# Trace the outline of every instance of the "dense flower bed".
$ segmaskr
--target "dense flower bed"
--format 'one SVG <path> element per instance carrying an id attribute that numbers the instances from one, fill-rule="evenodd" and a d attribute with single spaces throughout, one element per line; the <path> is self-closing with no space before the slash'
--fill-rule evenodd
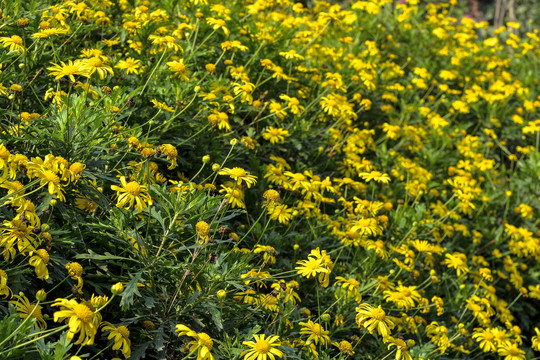
<path id="1" fill-rule="evenodd" d="M 180 1 L 90 0 L 58 2 L 4 2 L 0 19 L 0 203 L 0 359 L 271 359 L 533 359 L 540 350 L 540 250 L 538 216 L 540 209 L 540 34 L 521 30 L 518 22 L 496 29 L 458 14 L 454 2 L 435 4 L 383 0 L 353 1 L 344 7 L 319 0 L 308 6 L 284 0 Z"/>

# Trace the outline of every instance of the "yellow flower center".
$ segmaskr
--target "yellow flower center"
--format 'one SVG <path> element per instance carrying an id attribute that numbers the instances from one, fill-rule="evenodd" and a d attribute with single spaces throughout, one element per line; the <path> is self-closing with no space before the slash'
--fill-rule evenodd
<path id="1" fill-rule="evenodd" d="M 385 314 L 384 310 L 380 309 L 381 308 L 377 308 L 372 311 L 372 317 L 377 320 L 381 321 L 385 319 Z"/>
<path id="2" fill-rule="evenodd" d="M 494 337 L 493 334 L 489 332 L 484 334 L 484 340 L 485 340 L 489 342 L 493 341 Z"/>
<path id="3" fill-rule="evenodd" d="M 408 289 L 404 289 L 400 292 L 406 297 L 412 296 L 411 295 L 411 291 Z"/>
<path id="4" fill-rule="evenodd" d="M 508 349 L 508 353 L 513 356 L 517 356 L 519 354 L 519 350 L 516 346 L 512 347 Z"/>
<path id="5" fill-rule="evenodd" d="M 48 263 L 50 258 L 49 255 L 46 250 L 42 249 L 40 249 L 36 251 L 36 253 L 42 260 L 44 264 Z"/>
<path id="6" fill-rule="evenodd" d="M 102 62 L 100 58 L 96 57 L 94 57 L 87 60 L 87 64 L 92 67 L 100 67 L 102 66 Z"/>
<path id="7" fill-rule="evenodd" d="M 44 179 L 45 178 L 48 182 L 52 182 L 54 184 L 59 184 L 59 177 L 53 172 L 49 170 L 47 170 L 43 172 Z"/>
<path id="8" fill-rule="evenodd" d="M 210 350 L 211 350 L 213 346 L 213 342 L 209 335 L 208 335 L 205 333 L 199 333 L 198 335 L 199 339 L 199 343 L 205 346 Z"/>
<path id="9" fill-rule="evenodd" d="M 81 320 L 86 323 L 88 323 L 92 322 L 93 314 L 93 312 L 86 305 L 82 304 L 78 304 L 74 306 L 73 311 L 77 317 Z"/>
<path id="10" fill-rule="evenodd" d="M 13 35 L 12 37 L 11 35 L 11 41 L 15 44 L 20 46 L 23 45 L 23 41 L 21 37 L 17 35 Z"/>
<path id="11" fill-rule="evenodd" d="M 120 333 L 124 339 L 128 339 L 130 334 L 129 330 L 124 326 L 119 326 L 117 329 L 118 333 Z"/>
<path id="12" fill-rule="evenodd" d="M 454 258 L 453 260 L 453 264 L 455 267 L 459 267 L 463 266 L 463 262 L 462 260 L 458 258 Z"/>
<path id="13" fill-rule="evenodd" d="M 321 326 L 318 324 L 314 324 L 312 328 L 312 332 L 317 335 L 319 336 L 321 335 L 323 330 Z"/>
<path id="14" fill-rule="evenodd" d="M 139 184 L 137 182 L 133 181 L 128 183 L 127 183 L 125 187 L 125 191 L 131 195 L 136 196 L 140 194 L 141 188 Z"/>
<path id="15" fill-rule="evenodd" d="M 65 75 L 74 75 L 78 73 L 79 71 L 79 67 L 75 65 L 67 65 L 62 68 L 61 73 Z"/>
<path id="16" fill-rule="evenodd" d="M 185 72 L 186 68 L 186 66 L 182 63 L 177 63 L 172 66 L 171 65 L 171 70 L 173 70 L 175 72 Z"/>
<path id="17" fill-rule="evenodd" d="M 230 174 L 231 178 L 240 178 L 245 176 L 246 174 L 245 170 L 241 168 L 233 168 L 232 170 L 231 168 Z"/>
<path id="18" fill-rule="evenodd" d="M 407 346 L 405 342 L 401 339 L 395 339 L 395 343 L 400 349 L 405 350 L 407 349 Z"/>
<path id="19" fill-rule="evenodd" d="M 271 346 L 269 342 L 261 339 L 255 344 L 255 351 L 261 354 L 265 354 L 271 351 Z"/>

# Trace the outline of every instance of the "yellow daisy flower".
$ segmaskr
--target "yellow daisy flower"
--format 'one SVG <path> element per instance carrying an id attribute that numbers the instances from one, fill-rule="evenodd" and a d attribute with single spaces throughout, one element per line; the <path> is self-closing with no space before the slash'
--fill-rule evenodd
<path id="1" fill-rule="evenodd" d="M 181 324 L 177 324 L 175 328 L 179 336 L 188 336 L 195 339 L 187 344 L 190 345 L 189 351 L 192 352 L 197 351 L 197 360 L 213 360 L 214 358 L 210 351 L 212 350 L 213 345 L 213 341 L 210 336 L 205 333 L 198 333 L 192 330 L 186 326 Z"/>
<path id="2" fill-rule="evenodd" d="M 76 333 L 80 333 L 79 339 L 74 344 L 84 346 L 93 344 L 101 319 L 101 315 L 97 313 L 87 305 L 83 303 L 79 303 L 73 299 L 71 300 L 60 298 L 55 300 L 55 302 L 50 306 L 60 306 L 61 310 L 55 312 L 53 316 L 56 323 L 65 319 L 69 319 L 68 323 L 69 329 L 67 336 L 68 339 L 73 339 Z"/>
<path id="3" fill-rule="evenodd" d="M 129 338 L 130 333 L 128 329 L 124 326 L 115 327 L 115 326 L 107 322 L 103 322 L 102 331 L 109 331 L 108 339 L 114 339 L 114 344 L 112 348 L 113 350 L 117 350 L 121 349 L 122 354 L 124 355 L 127 360 L 131 355 L 131 342 Z"/>
<path id="4" fill-rule="evenodd" d="M 141 212 L 153 203 L 148 193 L 148 189 L 145 185 L 141 185 L 134 181 L 127 183 L 125 178 L 123 175 L 120 180 L 122 187 L 114 185 L 110 186 L 112 190 L 117 191 L 118 198 L 117 207 L 124 207 L 130 209 L 135 203 L 138 214 Z"/>
<path id="5" fill-rule="evenodd" d="M 275 360 L 275 357 L 283 357 L 283 352 L 275 348 L 276 346 L 280 346 L 281 344 L 278 336 L 272 335 L 266 338 L 264 334 L 258 335 L 254 334 L 253 336 L 256 341 L 244 341 L 243 344 L 248 346 L 252 349 L 242 352 L 241 356 L 244 356 L 244 360 L 267 360 L 268 357 L 271 360 Z"/>

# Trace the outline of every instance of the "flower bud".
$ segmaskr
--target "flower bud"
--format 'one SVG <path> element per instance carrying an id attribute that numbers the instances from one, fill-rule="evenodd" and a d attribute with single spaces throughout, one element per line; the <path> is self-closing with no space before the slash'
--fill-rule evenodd
<path id="1" fill-rule="evenodd" d="M 47 294 L 43 288 L 36 293 L 36 299 L 41 302 L 46 300 Z"/>
<path id="2" fill-rule="evenodd" d="M 111 287 L 111 292 L 115 295 L 119 295 L 123 293 L 124 289 L 123 283 L 119 282 L 115 284 Z"/>
<path id="3" fill-rule="evenodd" d="M 217 291 L 217 295 L 218 299 L 223 300 L 226 296 L 227 295 L 225 290 L 222 289 Z"/>

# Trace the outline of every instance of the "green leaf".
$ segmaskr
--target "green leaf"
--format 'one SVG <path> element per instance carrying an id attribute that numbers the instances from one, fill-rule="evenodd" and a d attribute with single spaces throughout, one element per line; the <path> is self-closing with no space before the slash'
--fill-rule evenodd
<path id="1" fill-rule="evenodd" d="M 122 299 L 120 304 L 123 310 L 127 310 L 134 302 L 133 298 L 134 294 L 141 298 L 141 294 L 138 290 L 137 285 L 142 279 L 142 271 L 137 272 L 130 282 L 127 285 L 122 295 Z"/>
<path id="2" fill-rule="evenodd" d="M 207 306 L 213 320 L 218 330 L 221 331 L 223 330 L 223 326 L 221 313 L 220 309 L 218 309 L 216 305 L 212 303 L 208 303 Z"/>

